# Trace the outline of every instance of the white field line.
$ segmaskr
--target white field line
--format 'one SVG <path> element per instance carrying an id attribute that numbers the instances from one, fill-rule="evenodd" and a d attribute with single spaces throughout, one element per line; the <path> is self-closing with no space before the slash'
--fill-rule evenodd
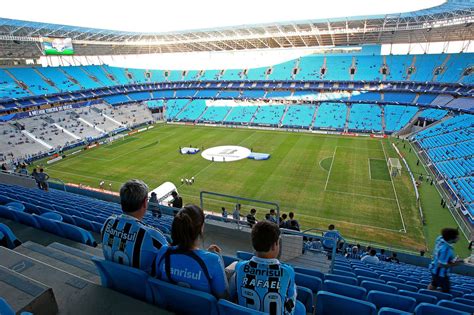
<path id="1" fill-rule="evenodd" d="M 374 196 L 362 194 L 357 193 L 345 192 L 338 191 L 334 190 L 326 190 L 327 192 L 331 192 L 340 194 L 344 194 L 348 195 L 357 196 L 365 197 L 375 199 L 387 200 L 396 201 L 396 199 L 392 198 L 382 197 L 378 196 Z"/>
<path id="2" fill-rule="evenodd" d="M 395 196 L 399 211 L 403 227 L 403 232 L 406 233 L 407 233 L 405 224 L 401 209 L 400 205 L 393 180 L 391 174 L 389 174 Z M 380 141 L 384 154 L 387 163 L 387 156 L 384 148 L 383 141 Z"/>
<path id="3" fill-rule="evenodd" d="M 324 190 L 326 191 L 330 176 L 332 169 L 332 167 L 334 163 L 336 152 L 338 147 L 336 145 L 334 152 L 330 167 L 327 178 Z"/>
<path id="4" fill-rule="evenodd" d="M 321 164 L 322 161 L 326 159 L 331 158 L 331 156 L 327 156 L 329 157 L 325 157 L 320 160 L 318 164 L 319 164 L 319 166 L 322 170 L 327 172 L 329 170 L 324 169 Z"/>
<path id="5" fill-rule="evenodd" d="M 370 158 L 368 158 L 368 167 L 369 175 L 369 179 L 372 180 L 371 175 L 370 160 Z"/>

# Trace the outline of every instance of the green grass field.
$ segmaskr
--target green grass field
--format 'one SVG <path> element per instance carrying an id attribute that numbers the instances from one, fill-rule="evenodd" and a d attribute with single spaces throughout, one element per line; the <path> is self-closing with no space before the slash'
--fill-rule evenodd
<path id="1" fill-rule="evenodd" d="M 52 177 L 61 178 L 64 182 L 77 183 L 97 187 L 101 179 L 112 184 L 112 190 L 117 190 L 124 181 L 131 178 L 143 179 L 152 189 L 167 181 L 175 183 L 186 203 L 199 203 L 199 191 L 209 191 L 268 201 L 278 202 L 283 212 L 294 211 L 303 228 L 326 228 L 331 222 L 348 238 L 391 247 L 419 250 L 427 246 L 425 239 L 426 230 L 421 224 L 412 186 L 406 170 L 400 176 L 392 179 L 389 174 L 386 161 L 387 157 L 398 157 L 389 140 L 364 137 L 348 137 L 247 129 L 235 129 L 194 126 L 156 125 L 155 129 L 119 140 L 111 144 L 85 151 L 48 166 L 47 171 Z M 192 155 L 182 155 L 178 153 L 179 147 L 191 145 L 206 148 L 222 145 L 238 145 L 250 148 L 255 152 L 271 153 L 271 158 L 266 161 L 245 160 L 223 163 L 212 162 L 202 158 L 200 154 Z M 205 209 L 218 212 L 221 206 L 232 207 L 227 201 L 209 198 L 205 200 Z M 195 185 L 181 185 L 180 178 L 196 178 Z M 243 214 L 255 205 L 243 203 Z M 258 217 L 263 217 L 268 209 L 258 208 Z"/>

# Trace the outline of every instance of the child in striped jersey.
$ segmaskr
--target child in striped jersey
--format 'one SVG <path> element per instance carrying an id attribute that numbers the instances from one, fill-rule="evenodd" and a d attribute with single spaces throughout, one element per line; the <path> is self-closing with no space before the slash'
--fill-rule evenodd
<path id="1" fill-rule="evenodd" d="M 230 288 L 231 298 L 241 305 L 246 307 L 273 315 L 294 314 L 306 313 L 306 311 L 298 308 L 305 306 L 296 303 L 295 273 L 292 267 L 282 263 L 277 259 L 280 249 L 280 230 L 277 224 L 269 221 L 260 221 L 254 225 L 251 234 L 252 244 L 257 254 L 249 260 L 238 262 L 235 267 L 235 272 L 230 282 L 231 290 Z"/>

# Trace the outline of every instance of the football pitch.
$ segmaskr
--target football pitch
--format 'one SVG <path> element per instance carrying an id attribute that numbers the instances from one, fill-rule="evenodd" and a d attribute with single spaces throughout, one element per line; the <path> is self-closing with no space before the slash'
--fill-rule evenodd
<path id="1" fill-rule="evenodd" d="M 404 168 L 401 176 L 391 178 L 386 162 L 389 157 L 399 158 L 389 140 L 364 137 L 350 137 L 251 129 L 157 124 L 154 129 L 129 136 L 121 140 L 73 155 L 46 167 L 49 175 L 69 183 L 82 184 L 97 188 L 102 179 L 116 191 L 126 179 L 137 178 L 144 180 L 152 190 L 167 181 L 174 182 L 186 203 L 199 203 L 199 195 L 202 190 L 254 199 L 277 202 L 282 212 L 294 211 L 303 229 L 318 228 L 325 229 L 331 223 L 350 239 L 417 251 L 427 247 L 413 189 L 408 174 Z M 250 148 L 255 152 L 270 153 L 271 159 L 263 161 L 245 159 L 233 162 L 211 162 L 198 155 L 182 155 L 178 152 L 180 147 L 188 146 L 208 148 L 222 145 L 236 145 Z M 209 198 L 205 200 L 205 210 L 218 212 L 223 205 L 231 212 L 233 204 L 228 201 Z M 194 185 L 181 185 L 181 178 L 195 177 Z M 262 219 L 268 210 L 259 206 L 257 217 Z M 243 203 L 242 214 L 246 214 L 254 204 Z"/>

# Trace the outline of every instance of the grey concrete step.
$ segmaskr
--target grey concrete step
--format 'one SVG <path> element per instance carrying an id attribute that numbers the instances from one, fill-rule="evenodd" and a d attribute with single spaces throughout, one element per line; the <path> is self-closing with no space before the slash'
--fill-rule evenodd
<path id="1" fill-rule="evenodd" d="M 68 244 L 61 242 L 59 243 L 64 244 L 75 248 L 90 254 L 97 257 L 103 257 L 102 247 L 101 243 L 100 245 L 99 243 L 97 247 L 93 247 L 83 244 L 80 243 Z"/>
<path id="2" fill-rule="evenodd" d="M 22 253 L 30 257 L 37 259 L 50 265 L 73 274 L 84 279 L 89 280 L 97 284 L 100 284 L 100 276 L 96 267 L 92 261 L 74 256 L 63 251 L 48 247 L 46 247 L 36 243 L 29 241 L 14 249 L 17 252 Z"/>
<path id="3" fill-rule="evenodd" d="M 95 315 L 112 314 L 169 314 L 168 312 L 151 305 L 93 283 L 93 282 L 83 279 L 63 270 L 36 259 L 15 251 L 0 247 L 0 265 L 8 268 L 40 282 L 52 288 L 55 295 L 59 310 L 59 314 L 66 314 L 70 315 L 81 314 Z"/>
<path id="4" fill-rule="evenodd" d="M 53 243 L 48 245 L 47 248 L 50 248 L 61 251 L 70 255 L 89 261 L 92 257 L 97 256 L 85 250 L 83 250 L 70 246 L 62 244 L 62 243 L 55 242 Z M 97 257 L 104 257 L 101 255 Z"/>
<path id="5" fill-rule="evenodd" d="M 319 253 L 315 252 L 308 252 L 296 258 L 286 261 L 294 266 L 306 268 L 315 269 L 325 273 L 329 273 L 331 262 L 331 260 L 328 260 L 326 254 L 322 252 Z"/>
<path id="6" fill-rule="evenodd" d="M 58 308 L 52 288 L 9 269 L 2 266 L 0 266 L 0 296 L 6 300 L 16 313 L 19 313 L 25 311 L 38 314 L 52 315 L 58 313 Z"/>

